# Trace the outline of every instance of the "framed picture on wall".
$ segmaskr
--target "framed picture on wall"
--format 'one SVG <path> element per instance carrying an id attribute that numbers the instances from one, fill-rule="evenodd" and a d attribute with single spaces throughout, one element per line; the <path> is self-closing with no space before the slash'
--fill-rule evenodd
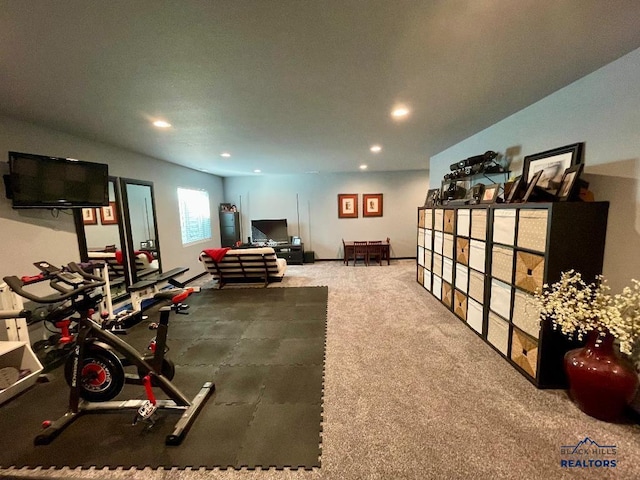
<path id="1" fill-rule="evenodd" d="M 100 212 L 101 222 L 104 225 L 110 225 L 118 223 L 116 211 L 116 202 L 109 202 L 109 206 L 104 206 L 100 208 Z"/>
<path id="2" fill-rule="evenodd" d="M 338 214 L 339 218 L 358 218 L 358 194 L 338 194 Z"/>
<path id="3" fill-rule="evenodd" d="M 575 165 L 582 163 L 583 151 L 584 143 L 577 143 L 569 145 L 524 157 L 523 173 L 522 176 L 527 186 L 537 172 L 542 171 L 542 173 L 538 180 L 537 187 L 545 190 L 551 194 L 556 194 L 561 183 L 563 175 L 566 169 Z"/>
<path id="4" fill-rule="evenodd" d="M 379 217 L 383 216 L 383 194 L 363 194 L 363 216 L 368 217 Z"/>
<path id="5" fill-rule="evenodd" d="M 97 218 L 95 208 L 83 208 L 82 211 L 83 224 L 86 225 L 96 225 L 97 223 Z"/>

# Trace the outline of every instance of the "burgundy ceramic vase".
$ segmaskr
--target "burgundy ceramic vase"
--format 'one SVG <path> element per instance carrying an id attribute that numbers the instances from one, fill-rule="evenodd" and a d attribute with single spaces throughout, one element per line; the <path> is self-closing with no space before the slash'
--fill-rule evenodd
<path id="1" fill-rule="evenodd" d="M 568 351 L 565 355 L 564 364 L 569 382 L 570 394 L 573 400 L 582 411 L 591 416 L 604 421 L 615 421 L 621 419 L 625 408 L 633 399 L 638 388 L 639 380 L 638 375 L 630 362 L 619 357 L 614 350 L 614 337 L 608 333 L 601 337 L 600 343 L 596 343 L 600 332 L 592 331 L 588 335 L 585 347 Z"/>

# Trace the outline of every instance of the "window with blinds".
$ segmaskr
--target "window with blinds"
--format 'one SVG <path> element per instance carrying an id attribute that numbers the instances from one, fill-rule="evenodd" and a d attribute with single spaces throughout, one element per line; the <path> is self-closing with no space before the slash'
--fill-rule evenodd
<path id="1" fill-rule="evenodd" d="M 190 244 L 205 240 L 211 239 L 210 205 L 208 192 L 201 190 L 197 190 L 182 188 L 177 188 L 178 195 L 182 244 L 185 245 Z"/>

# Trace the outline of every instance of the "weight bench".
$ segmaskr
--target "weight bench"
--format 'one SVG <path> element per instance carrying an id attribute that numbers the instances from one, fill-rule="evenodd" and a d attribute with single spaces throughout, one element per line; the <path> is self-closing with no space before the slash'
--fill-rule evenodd
<path id="1" fill-rule="evenodd" d="M 183 287 L 185 285 L 177 281 L 173 278 L 189 270 L 189 267 L 178 267 L 168 271 L 147 276 L 127 288 L 130 295 L 131 307 L 131 311 L 124 311 L 118 321 L 121 324 L 125 324 L 124 328 L 131 323 L 137 323 L 137 318 L 141 313 L 143 309 L 143 302 L 150 300 L 157 300 L 156 295 L 165 287 L 167 283 L 174 286 Z M 134 322 L 129 322 L 130 318 Z"/>

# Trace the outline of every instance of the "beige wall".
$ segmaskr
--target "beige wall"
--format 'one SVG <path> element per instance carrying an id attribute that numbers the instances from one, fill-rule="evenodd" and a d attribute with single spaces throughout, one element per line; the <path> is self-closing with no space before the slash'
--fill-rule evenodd
<path id="1" fill-rule="evenodd" d="M 432 188 L 439 187 L 443 176 L 453 162 L 490 150 L 504 152 L 510 149 L 515 152 L 511 167 L 514 176 L 521 173 L 524 156 L 578 142 L 585 142 L 585 178 L 598 201 L 610 201 L 609 216 L 604 264 L 604 272 L 614 292 L 619 290 L 633 278 L 640 278 L 640 256 L 637 252 L 640 240 L 640 80 L 640 48 L 479 133 L 432 157 L 430 163 Z"/>
<path id="2" fill-rule="evenodd" d="M 429 181 L 428 170 L 418 171 L 380 172 L 364 172 L 340 174 L 321 174 L 233 177 L 224 179 L 225 200 L 241 207 L 242 228 L 244 241 L 250 234 L 250 220 L 255 219 L 270 219 L 287 218 L 289 236 L 300 236 L 305 245 L 305 250 L 313 250 L 318 259 L 331 259 L 342 258 L 342 240 L 360 240 L 391 239 L 392 257 L 416 257 L 416 235 L 417 207 L 423 205 Z M 338 206 L 337 197 L 339 193 L 358 194 L 359 218 L 338 218 Z M 362 194 L 383 194 L 383 217 L 362 217 Z"/>
<path id="3" fill-rule="evenodd" d="M 180 265 L 191 268 L 184 277 L 193 277 L 204 270 L 197 259 L 203 245 L 182 246 L 177 199 L 177 187 L 183 187 L 208 190 L 214 217 L 212 219 L 212 242 L 219 244 L 219 227 L 215 213 L 223 197 L 222 178 L 202 173 L 104 144 L 90 141 L 13 119 L 0 116 L 0 156 L 0 174 L 8 173 L 7 151 L 14 151 L 64 157 L 109 164 L 109 175 L 152 181 L 154 186 L 163 269 L 167 270 Z M 33 261 L 46 260 L 58 265 L 80 260 L 72 214 L 67 210 L 55 214 L 49 210 L 14 210 L 4 193 L 0 197 L 0 244 L 3 248 L 0 253 L 0 278 L 9 275 L 25 275 L 34 273 Z"/>
<path id="4" fill-rule="evenodd" d="M 416 252 L 415 241 L 416 208 L 423 203 L 429 181 L 428 171 L 323 175 L 238 177 L 223 179 L 121 149 L 41 127 L 30 123 L 0 116 L 0 152 L 15 151 L 72 158 L 109 164 L 109 175 L 152 181 L 154 185 L 163 268 L 167 270 L 177 266 L 185 266 L 191 269 L 184 277 L 193 277 L 204 270 L 197 260 L 201 248 L 220 246 L 220 239 L 217 213 L 219 203 L 226 201 L 242 205 L 243 237 L 250 235 L 250 219 L 255 218 L 288 218 L 290 235 L 300 234 L 308 249 L 314 249 L 318 258 L 341 258 L 341 239 L 370 239 L 391 237 L 393 256 L 414 257 Z M 0 257 L 0 276 L 34 274 L 33 262 L 45 259 L 57 265 L 80 260 L 73 218 L 69 211 L 54 213 L 49 210 L 14 210 L 3 194 L 0 198 L 0 243 L 3 247 Z M 212 240 L 184 248 L 181 243 L 176 187 L 204 189 L 209 192 L 212 216 Z M 383 193 L 384 210 L 382 218 L 337 219 L 337 193 Z M 5 153 L 0 162 L 0 174 L 9 172 Z M 114 243 L 111 238 L 105 244 Z"/>

